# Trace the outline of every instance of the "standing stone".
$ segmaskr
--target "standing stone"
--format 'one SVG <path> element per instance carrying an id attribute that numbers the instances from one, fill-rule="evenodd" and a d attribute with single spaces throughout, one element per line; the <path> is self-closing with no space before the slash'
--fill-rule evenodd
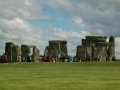
<path id="1" fill-rule="evenodd" d="M 13 51 L 12 56 L 12 61 L 15 62 L 21 62 L 20 58 L 21 56 L 21 49 L 18 45 L 14 45 L 12 49 L 12 53 Z"/>
<path id="2" fill-rule="evenodd" d="M 40 53 L 39 49 L 35 47 L 33 49 L 33 56 L 32 54 L 33 61 L 37 62 L 38 58 L 39 60 Z"/>
<path id="3" fill-rule="evenodd" d="M 67 57 L 68 56 L 67 47 L 67 41 L 61 40 L 63 41 L 57 40 L 51 40 L 53 41 L 49 41 L 49 46 L 46 47 L 44 54 L 44 56 L 51 58 L 49 59 L 56 58 L 57 60 L 60 59 L 62 57 Z"/>
<path id="4" fill-rule="evenodd" d="M 93 61 L 97 61 L 98 59 L 98 57 L 99 53 L 98 55 L 99 50 L 98 52 L 98 47 L 92 47 L 92 59 Z"/>
<path id="5" fill-rule="evenodd" d="M 86 58 L 86 59 L 88 62 L 91 57 L 93 61 L 99 60 L 100 61 L 111 61 L 115 59 L 115 40 L 113 36 L 112 35 L 109 39 L 109 42 L 107 42 L 107 37 L 101 36 L 86 36 L 86 39 L 82 39 L 82 46 L 78 46 L 77 48 L 76 57 Z"/>
<path id="6" fill-rule="evenodd" d="M 23 45 L 21 46 L 22 56 L 22 61 L 25 62 L 27 61 L 30 62 L 32 61 L 33 62 L 39 59 L 40 53 L 39 49 L 37 48 L 35 47 L 37 46 L 31 45 Z M 32 50 L 32 55 L 30 55 L 31 53 L 31 48 Z"/>
<path id="7" fill-rule="evenodd" d="M 86 59 L 86 47 L 84 46 L 77 46 L 77 51 L 76 55 L 77 59 L 81 59 L 83 61 L 87 60 Z"/>
<path id="8" fill-rule="evenodd" d="M 28 55 L 29 56 L 30 51 L 30 47 L 27 45 L 21 45 L 21 49 L 22 53 L 21 58 L 22 58 L 22 62 L 26 62 L 27 60 Z"/>
<path id="9" fill-rule="evenodd" d="M 107 47 L 105 46 L 98 46 L 98 60 L 101 61 L 107 61 Z"/>
<path id="10" fill-rule="evenodd" d="M 49 46 L 46 46 L 44 53 L 45 58 L 46 57 L 49 56 Z"/>
<path id="11" fill-rule="evenodd" d="M 113 36 L 112 35 L 109 39 L 109 43 L 113 44 L 110 46 L 109 45 L 108 52 L 108 59 L 109 61 L 113 61 L 115 57 L 115 40 Z"/>
<path id="12" fill-rule="evenodd" d="M 6 54 L 8 58 L 8 62 L 12 62 L 12 54 L 13 50 L 12 49 L 14 45 L 15 44 L 11 42 L 7 42 L 5 46 L 5 54 Z"/>
<path id="13" fill-rule="evenodd" d="M 91 61 L 92 57 L 92 47 L 90 46 L 86 46 L 86 59 L 87 61 Z"/>
<path id="14" fill-rule="evenodd" d="M 21 57 L 21 48 L 17 45 L 15 45 L 15 44 L 11 42 L 7 42 L 5 48 L 5 53 L 7 56 L 9 61 L 7 62 L 16 62 L 20 61 L 20 58 L 18 57 Z"/>

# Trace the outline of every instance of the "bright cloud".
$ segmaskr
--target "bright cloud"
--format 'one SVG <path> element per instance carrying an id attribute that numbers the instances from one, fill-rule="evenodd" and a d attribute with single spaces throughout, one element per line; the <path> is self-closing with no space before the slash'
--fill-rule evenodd
<path id="1" fill-rule="evenodd" d="M 82 27 L 84 24 L 84 22 L 82 18 L 78 16 L 77 15 L 74 19 L 73 17 L 73 23 L 77 25 Z"/>
<path id="2" fill-rule="evenodd" d="M 103 32 L 102 34 L 107 35 L 111 35 L 120 36 L 119 31 L 120 26 L 119 21 L 120 21 L 119 19 L 120 13 L 119 8 L 120 10 L 120 4 L 119 6 L 120 1 L 118 0 L 112 1 L 114 0 L 44 0 L 44 4 L 45 2 L 46 4 L 51 6 L 51 7 L 60 9 L 73 16 L 73 19 L 72 19 L 75 24 L 76 22 L 76 25 L 79 25 L 84 22 L 83 21 L 84 19 L 85 28 L 84 30 L 88 31 L 94 34 L 100 34 L 102 33 L 99 31 L 94 33 L 94 31 L 98 30 L 98 29 L 102 31 Z M 112 30 L 112 34 L 111 32 Z"/>
<path id="3" fill-rule="evenodd" d="M 42 10 L 39 8 L 38 10 L 38 6 L 36 0 L 0 0 L 0 13 L 1 11 L 0 16 L 0 42 L 1 46 L 0 48 L 0 52 L 3 53 L 5 44 L 5 42 L 9 42 L 10 41 L 14 42 L 18 44 L 34 44 L 36 43 L 37 45 L 40 44 L 38 40 L 37 39 L 41 40 L 41 33 L 42 35 L 41 29 L 37 30 L 34 26 L 32 26 L 28 20 L 35 19 L 41 19 L 41 17 L 47 17 L 43 15 L 42 14 Z M 39 10 L 39 14 L 38 12 Z"/>
<path id="4" fill-rule="evenodd" d="M 84 36 L 89 35 L 103 35 L 110 36 L 112 35 L 116 37 L 116 53 L 118 58 L 119 56 L 119 52 L 120 48 L 119 46 L 120 29 L 119 31 L 120 25 L 120 17 L 119 19 L 120 13 L 120 0 L 0 0 L 0 52 L 3 53 L 4 49 L 4 43 L 10 41 L 14 42 L 17 44 L 35 44 L 41 51 L 43 55 L 43 53 L 45 48 L 48 43 L 48 40 L 56 40 L 54 39 L 67 40 L 68 42 L 68 46 L 69 54 L 71 55 L 75 55 L 76 46 L 80 44 L 81 44 L 81 39 L 86 37 Z M 64 22 L 59 22 L 60 24 L 61 25 L 57 25 L 56 23 L 62 19 L 64 21 L 68 22 L 67 27 L 68 28 L 65 27 Z M 63 15 L 60 14 L 56 14 L 56 12 L 50 12 L 49 13 L 50 9 L 56 9 L 58 13 L 59 11 L 63 13 Z M 37 23 L 38 25 L 36 26 L 32 24 L 32 20 L 38 20 L 34 23 Z M 45 13 L 44 8 L 47 6 L 49 6 L 46 10 L 47 10 Z M 65 21 L 69 19 L 66 19 L 67 16 L 72 17 L 67 21 Z M 53 13 L 56 15 L 57 19 L 54 18 Z M 39 25 L 39 20 L 40 21 L 44 23 L 40 24 Z M 74 31 L 69 31 L 72 27 Z M 74 27 L 79 30 L 75 31 Z M 51 25 L 51 26 L 48 25 L 52 24 Z M 48 23 L 50 24 L 45 24 Z"/>
<path id="5" fill-rule="evenodd" d="M 51 40 L 57 40 L 55 39 L 62 40 L 67 40 L 68 42 L 68 50 L 69 54 L 73 56 L 74 55 L 76 54 L 76 49 L 77 45 L 80 45 L 81 43 L 81 39 L 82 39 L 87 35 L 92 35 L 88 32 L 85 31 L 77 32 L 72 31 L 74 32 L 69 32 L 61 28 L 50 27 L 49 30 L 50 31 L 45 34 L 49 39 L 46 41 Z"/>

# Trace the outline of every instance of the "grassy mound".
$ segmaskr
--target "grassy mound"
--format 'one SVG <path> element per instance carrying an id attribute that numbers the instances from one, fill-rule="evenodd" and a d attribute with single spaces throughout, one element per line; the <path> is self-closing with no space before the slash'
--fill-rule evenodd
<path id="1" fill-rule="evenodd" d="M 87 63 L 18 63 L 4 64 L 0 64 L 0 90 L 108 90 L 119 90 L 120 88 L 120 62 L 92 62 L 94 63 L 91 62 Z"/>

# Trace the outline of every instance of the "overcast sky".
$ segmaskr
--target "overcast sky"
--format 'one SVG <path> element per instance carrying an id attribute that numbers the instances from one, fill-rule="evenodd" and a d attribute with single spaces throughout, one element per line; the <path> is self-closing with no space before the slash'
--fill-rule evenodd
<path id="1" fill-rule="evenodd" d="M 76 49 L 77 45 L 81 45 L 81 39 L 86 37 L 84 36 L 89 35 L 104 35 L 109 37 L 110 35 L 115 36 L 116 40 L 116 52 L 117 58 L 120 58 L 119 54 L 120 50 L 120 0 L 0 0 L 0 54 L 4 53 L 5 42 L 7 42 L 11 41 L 19 45 L 24 44 L 37 45 L 41 52 L 42 55 L 47 44 L 49 40 L 67 40 L 68 42 L 68 46 L 69 54 L 71 55 L 75 55 L 76 53 Z"/>

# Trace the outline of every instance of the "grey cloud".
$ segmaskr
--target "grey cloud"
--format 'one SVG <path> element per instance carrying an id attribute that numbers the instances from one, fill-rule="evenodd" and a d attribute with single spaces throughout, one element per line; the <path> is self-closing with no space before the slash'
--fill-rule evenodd
<path id="1" fill-rule="evenodd" d="M 39 9 L 36 1 L 37 0 L 0 0 L 0 53 L 3 53 L 5 44 L 5 42 L 7 42 L 11 41 L 16 43 L 17 44 L 37 44 L 38 47 L 40 45 L 40 41 L 38 41 L 36 40 L 41 40 L 42 33 L 40 27 L 39 30 L 34 27 L 30 24 L 28 20 L 35 19 L 41 19 L 41 17 L 45 17 L 42 12 L 41 8 L 39 6 Z"/>
<path id="2" fill-rule="evenodd" d="M 1 14 L 0 12 L 0 18 L 14 19 L 14 17 L 20 18 L 23 19 L 46 19 L 47 18 L 48 20 L 48 16 L 43 15 L 42 11 L 40 6 L 38 5 L 37 0 L 0 0 L 0 10 Z"/>
<path id="3" fill-rule="evenodd" d="M 43 52 L 45 47 L 48 43 L 48 40 L 58 39 L 62 39 L 62 40 L 66 39 L 68 42 L 68 46 L 69 52 L 71 55 L 75 54 L 76 46 L 80 44 L 81 44 L 81 39 L 85 37 L 87 35 L 113 35 L 119 37 L 120 35 L 120 29 L 119 31 L 120 25 L 120 4 L 119 6 L 120 2 L 119 0 L 0 0 L 0 48 L 0 52 L 3 51 L 5 41 L 12 41 L 16 43 L 17 44 L 34 44 L 41 49 L 43 54 Z M 31 25 L 28 21 L 28 20 L 35 19 L 49 19 L 50 17 L 43 14 L 41 5 L 45 5 L 43 4 L 47 5 L 51 6 L 51 7 L 60 9 L 72 16 L 73 16 L 73 19 L 71 19 L 71 23 L 76 16 L 82 18 L 82 21 L 78 21 L 75 23 L 84 30 L 80 32 L 68 32 L 61 28 L 49 27 L 47 31 L 40 28 L 36 28 Z M 119 48 L 117 45 L 117 51 L 115 52 L 118 52 Z M 116 43 L 118 43 L 119 39 L 118 38 Z M 77 23 L 81 23 L 79 24 L 77 24 Z"/>
<path id="4" fill-rule="evenodd" d="M 107 35 L 110 36 L 108 35 L 120 36 L 120 30 L 119 32 L 120 24 L 120 7 L 119 3 L 120 5 L 120 0 L 44 0 L 44 4 L 45 3 L 50 6 L 54 8 L 58 8 L 61 9 L 67 13 L 71 14 L 74 17 L 79 16 L 83 18 L 85 26 L 83 29 L 84 30 L 91 32 L 91 33 L 100 35 L 101 33 L 96 31 L 98 30 L 97 29 L 101 30 L 101 31 L 103 35 Z M 112 30 L 112 34 L 111 32 Z"/>
<path id="5" fill-rule="evenodd" d="M 81 39 L 82 39 L 87 35 L 92 35 L 90 33 L 85 31 L 77 32 L 72 31 L 72 32 L 65 31 L 64 29 L 60 28 L 50 27 L 49 29 L 49 33 L 48 31 L 46 36 L 48 37 L 46 38 L 50 38 L 46 40 L 48 41 L 49 40 L 56 40 L 54 39 L 63 40 L 67 40 L 68 42 L 68 53 L 73 56 L 76 54 L 76 49 L 77 45 L 80 45 L 81 43 Z"/>
<path id="6" fill-rule="evenodd" d="M 79 26 L 81 30 L 82 27 L 82 30 L 91 33 L 93 35 L 104 35 L 111 36 L 111 35 L 116 37 L 120 37 L 120 17 L 120 0 L 42 0 L 40 1 L 45 3 L 43 4 L 46 4 L 54 8 L 57 8 L 62 10 L 72 16 L 73 16 L 73 19 L 70 21 Z M 72 20 L 76 17 L 80 17 L 82 18 L 82 22 L 77 20 Z M 116 53 L 119 52 L 119 46 L 116 46 Z M 119 44 L 119 40 L 120 39 L 116 38 L 116 44 Z M 71 43 L 74 44 L 71 39 Z M 73 41 L 76 39 L 75 37 Z M 117 56 L 119 56 L 118 53 Z"/>

